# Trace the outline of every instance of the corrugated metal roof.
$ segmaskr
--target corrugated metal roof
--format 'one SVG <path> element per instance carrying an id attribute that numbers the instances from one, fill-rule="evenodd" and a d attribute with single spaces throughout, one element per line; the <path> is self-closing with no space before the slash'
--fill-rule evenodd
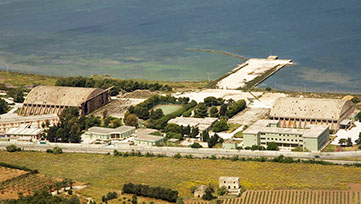
<path id="1" fill-rule="evenodd" d="M 272 108 L 270 113 L 270 117 L 296 118 L 314 119 L 318 119 L 337 120 L 339 119 L 345 106 L 352 106 L 353 104 L 350 100 L 332 99 L 307 98 L 283 97 L 276 100 Z"/>
<path id="2" fill-rule="evenodd" d="M 45 104 L 54 105 L 75 106 L 79 106 L 88 99 L 89 99 L 99 94 L 105 90 L 97 88 L 87 88 L 73 87 L 51 86 L 38 86 L 33 88 L 27 96 L 24 102 L 26 104 Z"/>

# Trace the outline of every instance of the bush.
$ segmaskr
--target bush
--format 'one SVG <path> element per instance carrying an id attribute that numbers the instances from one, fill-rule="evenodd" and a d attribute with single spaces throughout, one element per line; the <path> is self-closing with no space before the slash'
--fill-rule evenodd
<path id="1" fill-rule="evenodd" d="M 61 148 L 59 147 L 54 147 L 53 149 L 53 153 L 56 154 L 62 154 L 63 152 Z"/>
<path id="2" fill-rule="evenodd" d="M 276 151 L 280 150 L 279 149 L 278 145 L 274 142 L 269 142 L 267 145 L 267 150 Z"/>
<path id="3" fill-rule="evenodd" d="M 202 148 L 202 144 L 201 146 L 200 144 L 195 142 L 196 143 L 194 143 L 191 145 L 189 146 L 192 148 Z"/>
<path id="4" fill-rule="evenodd" d="M 226 194 L 227 194 L 228 191 L 226 186 L 222 186 L 222 187 L 218 189 L 217 194 L 218 192 L 218 195 L 222 196 Z"/>
<path id="5" fill-rule="evenodd" d="M 182 137 L 180 133 L 168 132 L 166 134 L 166 138 L 171 139 L 169 138 L 182 139 Z"/>
<path id="6" fill-rule="evenodd" d="M 226 121 L 225 120 L 221 120 L 219 121 L 218 121 L 214 124 L 213 129 L 214 132 L 220 132 L 225 131 L 229 129 L 229 127 Z"/>
<path id="7" fill-rule="evenodd" d="M 6 149 L 8 152 L 12 152 L 21 151 L 21 148 L 16 147 L 18 146 L 12 145 L 10 145 L 6 147 Z"/>
<path id="8" fill-rule="evenodd" d="M 53 153 L 53 150 L 52 149 L 48 149 L 47 148 L 46 153 Z"/>
<path id="9" fill-rule="evenodd" d="M 175 159 L 179 159 L 183 157 L 179 154 L 181 153 L 178 153 L 173 156 Z"/>

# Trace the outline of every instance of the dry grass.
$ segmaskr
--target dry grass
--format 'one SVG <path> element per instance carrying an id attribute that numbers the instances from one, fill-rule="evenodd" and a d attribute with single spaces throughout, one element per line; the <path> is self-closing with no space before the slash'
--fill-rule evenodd
<path id="1" fill-rule="evenodd" d="M 257 190 L 290 189 L 335 189 L 333 190 L 346 189 L 346 183 L 359 183 L 361 179 L 361 168 L 338 166 L 328 166 L 313 164 L 303 164 L 299 163 L 285 164 L 267 162 L 263 163 L 257 162 L 247 162 L 223 160 L 156 158 L 134 157 L 123 158 L 110 155 L 90 154 L 73 154 L 67 153 L 59 155 L 31 152 L 20 152 L 14 153 L 0 152 L 0 162 L 6 162 L 19 165 L 26 166 L 33 169 L 38 169 L 40 173 L 60 178 L 69 178 L 86 183 L 90 183 L 90 187 L 80 191 L 81 195 L 93 197 L 98 201 L 105 194 L 110 191 L 120 191 L 123 184 L 128 182 L 167 187 L 178 190 L 180 195 L 186 197 L 191 197 L 190 188 L 195 185 L 206 184 L 218 185 L 218 178 L 221 176 L 236 176 L 240 177 L 241 185 L 248 189 Z"/>
<path id="2" fill-rule="evenodd" d="M 61 77 L 47 76 L 32 74 L 26 74 L 10 72 L 9 73 L 2 71 L 0 71 L 0 83 L 9 83 L 15 86 L 19 86 L 36 85 L 55 85 L 56 80 L 60 78 Z"/>
<path id="3" fill-rule="evenodd" d="M 4 167 L 0 167 L 0 182 L 2 182 L 16 177 L 29 173 L 27 172 L 22 170 L 6 168 Z"/>

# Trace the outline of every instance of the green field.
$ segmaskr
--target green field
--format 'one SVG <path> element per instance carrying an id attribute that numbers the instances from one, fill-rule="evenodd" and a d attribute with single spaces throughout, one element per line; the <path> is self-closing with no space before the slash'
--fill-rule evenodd
<path id="1" fill-rule="evenodd" d="M 159 104 L 161 105 L 157 105 L 152 108 L 153 110 L 160 109 L 162 110 L 164 115 L 166 115 L 174 112 L 178 110 L 182 107 L 181 105 L 171 104 Z"/>
<path id="2" fill-rule="evenodd" d="M 334 166 L 295 163 L 291 164 L 284 164 L 268 162 L 263 163 L 259 162 L 247 162 L 224 160 L 188 159 L 131 157 L 124 158 L 110 155 L 92 154 L 78 154 L 68 153 L 57 155 L 45 153 L 31 152 L 21 152 L 11 153 L 0 151 L 0 162 L 4 162 L 19 165 L 23 165 L 32 169 L 38 169 L 40 173 L 60 178 L 68 178 L 90 184 L 90 187 L 80 191 L 83 195 L 94 197 L 98 201 L 105 194 L 110 191 L 120 191 L 123 184 L 129 182 L 145 184 L 156 186 L 169 187 L 179 191 L 180 195 L 186 197 L 191 197 L 190 188 L 195 185 L 206 184 L 210 183 L 215 186 L 218 186 L 218 178 L 221 176 L 236 176 L 240 177 L 241 185 L 252 190 L 293 189 L 346 189 L 346 184 L 351 183 L 360 183 L 361 179 L 361 168 L 354 167 Z"/>

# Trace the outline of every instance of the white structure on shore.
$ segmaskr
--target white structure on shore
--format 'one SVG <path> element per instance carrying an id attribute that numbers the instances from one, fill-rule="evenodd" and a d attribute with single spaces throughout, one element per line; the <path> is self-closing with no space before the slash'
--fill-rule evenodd
<path id="1" fill-rule="evenodd" d="M 230 72 L 233 72 L 218 82 L 216 86 L 220 89 L 235 89 L 244 87 L 247 83 L 259 76 L 261 76 L 267 72 L 273 70 L 275 72 L 287 65 L 293 65 L 292 60 L 286 59 L 280 59 L 276 56 L 269 56 L 268 58 L 264 59 L 252 58 L 245 62 L 246 63 L 241 64 L 235 68 Z M 271 75 L 272 73 L 268 74 Z"/>

